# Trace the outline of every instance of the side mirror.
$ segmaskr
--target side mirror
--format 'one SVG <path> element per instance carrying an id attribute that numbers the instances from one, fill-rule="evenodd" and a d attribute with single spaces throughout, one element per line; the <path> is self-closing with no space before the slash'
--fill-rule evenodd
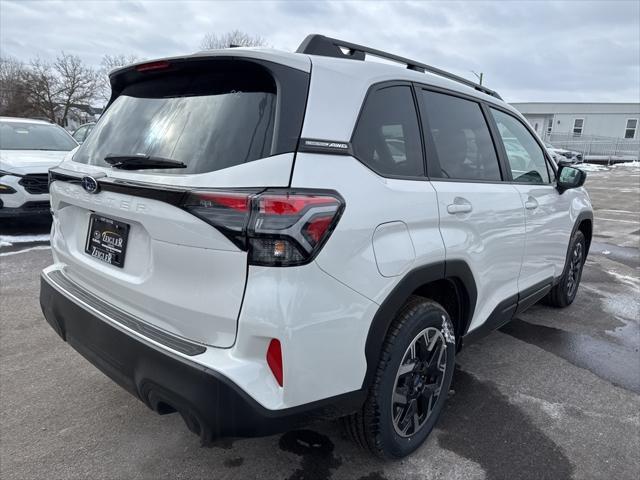
<path id="1" fill-rule="evenodd" d="M 570 166 L 560 165 L 558 173 L 557 187 L 560 193 L 564 192 L 566 190 L 581 187 L 585 182 L 587 175 L 585 171 Z"/>

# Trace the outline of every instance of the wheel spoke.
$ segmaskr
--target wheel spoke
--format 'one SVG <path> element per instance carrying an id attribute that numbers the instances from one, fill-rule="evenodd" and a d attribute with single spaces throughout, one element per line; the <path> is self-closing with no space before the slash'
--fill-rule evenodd
<path id="1" fill-rule="evenodd" d="M 403 411 L 398 423 L 400 426 L 405 425 L 402 428 L 402 434 L 406 434 L 408 430 L 412 423 L 412 417 L 416 409 L 416 400 L 413 398 Z"/>
<path id="2" fill-rule="evenodd" d="M 421 394 L 423 398 L 427 399 L 427 400 L 431 398 L 439 391 L 440 387 L 435 382 L 433 383 L 425 386 Z"/>
<path id="3" fill-rule="evenodd" d="M 414 433 L 419 429 L 420 423 L 420 419 L 418 414 L 417 411 L 415 411 L 413 417 L 413 429 Z"/>
<path id="4" fill-rule="evenodd" d="M 446 345 L 442 344 L 439 355 L 437 364 L 440 371 L 444 372 L 444 371 L 446 367 Z M 445 360 L 444 362 L 442 361 L 443 357 L 444 356 L 445 356 Z"/>
<path id="5" fill-rule="evenodd" d="M 394 417 L 394 424 L 399 426 L 400 424 L 400 420 L 402 417 L 405 410 L 405 407 L 400 407 L 402 408 L 399 408 L 397 413 Z"/>
<path id="6" fill-rule="evenodd" d="M 412 362 L 414 363 L 410 363 L 402 364 L 399 368 L 398 373 L 398 377 L 405 375 L 412 372 L 415 368 L 416 366 L 416 362 Z"/>
<path id="7" fill-rule="evenodd" d="M 393 402 L 399 404 L 405 405 L 408 401 L 407 395 L 399 392 L 396 390 L 393 395 Z"/>
<path id="8" fill-rule="evenodd" d="M 435 350 L 434 347 L 436 343 L 439 338 L 438 336 L 434 336 L 434 338 L 430 344 L 428 348 L 428 352 L 429 352 L 426 362 L 427 366 L 431 366 L 432 362 L 435 357 L 438 350 Z"/>

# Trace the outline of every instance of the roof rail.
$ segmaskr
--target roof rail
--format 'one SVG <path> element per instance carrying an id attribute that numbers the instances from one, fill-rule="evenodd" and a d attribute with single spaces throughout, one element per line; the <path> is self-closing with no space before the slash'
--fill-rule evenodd
<path id="1" fill-rule="evenodd" d="M 477 90 L 502 100 L 501 96 L 495 91 L 464 78 L 438 68 L 403 57 L 379 50 L 333 38 L 318 34 L 310 34 L 305 38 L 296 51 L 298 53 L 364 61 L 366 54 L 396 62 L 401 64 L 405 64 L 408 69 L 424 73 L 428 72 L 466 85 Z M 346 52 L 342 50 L 346 48 Z"/>

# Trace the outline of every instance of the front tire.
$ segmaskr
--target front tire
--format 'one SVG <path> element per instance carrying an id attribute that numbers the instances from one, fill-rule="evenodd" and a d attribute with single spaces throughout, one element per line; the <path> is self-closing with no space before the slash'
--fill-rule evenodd
<path id="1" fill-rule="evenodd" d="M 560 280 L 551 290 L 545 298 L 545 303 L 556 308 L 563 308 L 569 306 L 575 299 L 581 278 L 583 267 L 586 260 L 586 241 L 583 233 L 577 230 L 572 239 L 567 260 L 563 274 Z"/>
<path id="2" fill-rule="evenodd" d="M 413 452 L 424 442 L 435 425 L 443 409 L 453 376 L 456 345 L 453 325 L 446 310 L 436 302 L 419 297 L 411 297 L 398 314 L 387 335 L 373 382 L 364 405 L 360 411 L 343 419 L 343 424 L 347 433 L 356 443 L 372 452 L 376 456 L 387 459 L 401 458 Z"/>

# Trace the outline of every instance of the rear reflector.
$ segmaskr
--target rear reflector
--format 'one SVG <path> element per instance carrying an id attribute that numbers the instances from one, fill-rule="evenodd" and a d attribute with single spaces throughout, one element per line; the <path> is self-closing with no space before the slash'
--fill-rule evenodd
<path id="1" fill-rule="evenodd" d="M 170 64 L 168 61 L 156 61 L 138 65 L 134 69 L 139 72 L 143 72 L 155 70 L 160 70 L 169 68 Z"/>
<path id="2" fill-rule="evenodd" d="M 280 341 L 276 339 L 272 339 L 269 344 L 266 355 L 267 364 L 271 370 L 273 375 L 280 387 L 284 386 L 283 385 L 283 368 L 281 346 Z"/>

